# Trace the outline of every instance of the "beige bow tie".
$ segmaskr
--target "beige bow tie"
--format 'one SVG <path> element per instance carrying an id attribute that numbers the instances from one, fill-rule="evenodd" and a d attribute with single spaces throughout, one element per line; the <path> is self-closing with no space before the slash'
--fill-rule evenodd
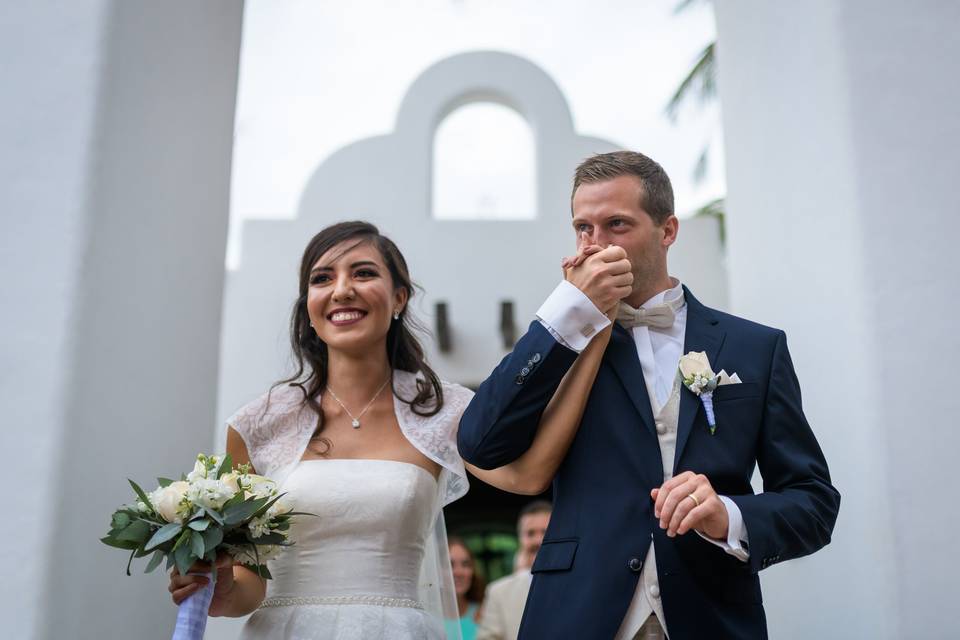
<path id="1" fill-rule="evenodd" d="M 646 326 L 658 329 L 667 329 L 673 326 L 675 318 L 675 312 L 672 306 L 667 303 L 657 304 L 647 309 L 643 308 L 635 309 L 622 301 L 618 309 L 616 321 L 627 330 L 639 326 Z"/>

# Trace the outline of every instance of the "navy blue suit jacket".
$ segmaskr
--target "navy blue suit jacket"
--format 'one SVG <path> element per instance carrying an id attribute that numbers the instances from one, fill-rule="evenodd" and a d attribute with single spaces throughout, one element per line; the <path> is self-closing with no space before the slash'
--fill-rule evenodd
<path id="1" fill-rule="evenodd" d="M 660 594 L 670 636 L 674 640 L 701 638 L 766 638 L 766 624 L 757 572 L 770 565 L 814 552 L 829 542 L 839 507 L 839 493 L 831 484 L 826 461 L 802 411 L 800 390 L 783 333 L 703 306 L 685 289 L 688 311 L 684 352 L 705 351 L 714 370 L 738 374 L 743 383 L 719 387 L 713 394 L 717 431 L 711 436 L 700 399 L 683 387 L 673 474 L 689 470 L 706 475 L 719 495 L 729 496 L 740 508 L 749 538 L 749 562 L 742 562 L 692 532 L 668 539 L 654 516 L 649 492 L 663 483 L 661 457 L 651 408 L 632 335 L 616 325 L 586 406 L 578 433 L 553 482 L 554 509 L 547 533 L 532 570 L 534 575 L 520 632 L 520 638 L 613 638 L 626 613 L 651 542 L 655 545 Z M 532 443 L 541 414 L 576 357 L 536 321 L 480 388 L 461 419 L 457 443 L 464 460 L 490 470 L 517 459 Z M 754 496 L 750 482 L 756 464 L 763 476 L 764 492 Z"/>

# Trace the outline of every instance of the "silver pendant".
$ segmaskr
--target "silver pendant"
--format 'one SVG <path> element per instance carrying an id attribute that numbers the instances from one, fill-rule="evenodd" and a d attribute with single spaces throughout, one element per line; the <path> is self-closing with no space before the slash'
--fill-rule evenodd
<path id="1" fill-rule="evenodd" d="M 353 428 L 355 429 L 359 429 L 361 425 L 360 426 L 360 422 L 358 419 L 354 418 L 351 423 Z"/>

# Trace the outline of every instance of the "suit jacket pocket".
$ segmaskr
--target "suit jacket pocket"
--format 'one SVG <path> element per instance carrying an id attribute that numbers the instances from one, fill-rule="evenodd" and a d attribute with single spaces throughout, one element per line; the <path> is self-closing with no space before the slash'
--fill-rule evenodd
<path id="1" fill-rule="evenodd" d="M 760 397 L 760 391 L 758 383 L 748 383 L 745 382 L 737 384 L 730 384 L 719 386 L 714 390 L 713 397 L 714 401 L 734 400 L 732 399 Z"/>
<path id="2" fill-rule="evenodd" d="M 537 553 L 531 572 L 536 573 L 550 571 L 565 571 L 571 569 L 577 549 L 579 543 L 577 539 L 560 539 L 558 540 L 544 541 Z"/>

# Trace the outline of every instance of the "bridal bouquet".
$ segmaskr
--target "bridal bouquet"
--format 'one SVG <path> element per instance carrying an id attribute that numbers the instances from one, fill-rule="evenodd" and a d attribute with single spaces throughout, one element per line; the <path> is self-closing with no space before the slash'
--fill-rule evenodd
<path id="1" fill-rule="evenodd" d="M 137 501 L 121 506 L 112 515 L 110 532 L 100 540 L 107 545 L 131 551 L 126 570 L 128 576 L 133 559 L 152 554 L 144 572 L 151 572 L 165 560 L 167 570 L 174 566 L 185 576 L 193 564 L 201 560 L 213 564 L 218 552 L 225 552 L 264 578 L 272 578 L 265 562 L 290 544 L 288 534 L 292 517 L 298 515 L 283 500 L 274 482 L 264 477 L 250 473 L 249 464 L 234 467 L 230 456 L 209 456 L 200 454 L 193 470 L 178 481 L 158 477 L 159 487 L 148 494 L 130 479 Z M 174 640 L 202 637 L 216 576 L 212 576 L 206 587 L 188 597 L 180 606 Z"/>

